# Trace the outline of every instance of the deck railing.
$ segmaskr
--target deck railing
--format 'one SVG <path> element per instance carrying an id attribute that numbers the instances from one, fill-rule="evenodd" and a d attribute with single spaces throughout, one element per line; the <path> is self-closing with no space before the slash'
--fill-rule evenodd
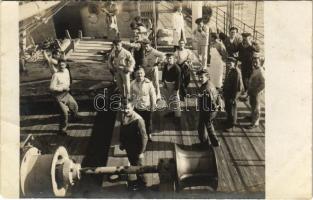
<path id="1" fill-rule="evenodd" d="M 213 23 L 219 31 L 224 33 L 228 35 L 229 30 L 228 23 L 230 17 L 227 13 L 217 6 L 213 8 L 213 13 L 211 19 Z M 260 32 L 253 27 L 249 25 L 241 20 L 235 17 L 232 17 L 233 26 L 237 27 L 240 33 L 247 32 L 251 33 L 253 35 L 253 39 L 261 45 L 263 46 L 264 44 L 264 34 Z M 185 13 L 186 15 L 187 13 L 187 18 L 191 21 L 191 15 L 192 2 L 189 2 L 185 5 L 187 9 Z"/>
<path id="2" fill-rule="evenodd" d="M 264 34 L 256 30 L 254 27 L 250 26 L 241 20 L 235 17 L 232 18 L 233 26 L 237 27 L 240 33 L 247 32 L 251 33 L 253 35 L 253 39 L 261 45 L 265 44 L 264 43 Z M 229 21 L 229 17 L 230 17 L 226 12 L 221 9 L 217 7 L 213 13 L 212 17 L 211 18 L 216 25 L 216 28 L 220 31 L 226 33 L 224 34 L 228 34 L 229 31 L 228 31 L 230 27 L 227 27 L 227 21 Z"/>

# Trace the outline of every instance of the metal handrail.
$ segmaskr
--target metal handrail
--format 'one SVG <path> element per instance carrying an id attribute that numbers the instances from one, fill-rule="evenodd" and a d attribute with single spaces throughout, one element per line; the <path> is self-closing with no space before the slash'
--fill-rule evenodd
<path id="1" fill-rule="evenodd" d="M 235 17 L 233 17 L 233 20 L 237 20 L 238 22 L 242 24 L 246 27 L 250 28 L 250 29 L 255 30 L 256 33 L 257 31 L 257 34 L 264 37 L 264 35 L 258 31 L 256 30 L 252 27 L 245 23 L 241 20 Z M 222 12 L 223 14 L 224 15 L 228 17 L 226 12 L 221 9 L 217 7 L 217 10 Z M 218 15 L 223 16 L 221 14 L 217 13 Z"/>
<path id="2" fill-rule="evenodd" d="M 216 27 L 218 30 L 222 30 L 224 33 L 228 35 L 228 29 L 231 27 L 227 27 L 227 22 L 230 16 L 224 11 L 221 9 L 217 7 L 216 6 L 216 11 L 212 16 L 212 21 L 215 22 L 216 26 Z M 261 44 L 264 44 L 264 34 L 258 31 L 254 28 L 251 26 L 250 26 L 241 20 L 235 17 L 232 17 L 233 23 L 238 29 L 240 32 L 244 32 L 248 29 L 250 29 L 251 30 L 254 37 L 253 39 Z M 191 18 L 192 17 L 190 13 L 186 12 L 183 13 L 189 18 Z M 152 13 L 149 12 L 150 16 Z"/>

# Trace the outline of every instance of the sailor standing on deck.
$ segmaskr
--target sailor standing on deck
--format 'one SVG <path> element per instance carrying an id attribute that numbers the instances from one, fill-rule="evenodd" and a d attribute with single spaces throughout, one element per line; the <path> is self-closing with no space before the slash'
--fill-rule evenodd
<path id="1" fill-rule="evenodd" d="M 112 41 L 112 40 L 116 39 L 119 35 L 119 31 L 117 23 L 117 17 L 116 17 L 119 11 L 119 10 L 116 4 L 112 1 L 109 1 L 105 3 L 103 9 L 102 7 L 102 11 L 106 14 L 106 35 L 108 39 Z"/>
<path id="2" fill-rule="evenodd" d="M 135 108 L 135 112 L 137 113 L 144 119 L 145 123 L 146 131 L 148 136 L 148 140 L 152 142 L 151 136 L 151 134 L 150 136 L 152 130 L 151 126 L 152 122 L 152 112 L 155 110 L 156 106 L 156 95 L 154 87 L 152 83 L 149 79 L 145 78 L 145 73 L 143 68 L 139 68 L 135 71 L 135 75 L 136 79 L 131 82 L 131 98 L 133 102 Z"/>
<path id="3" fill-rule="evenodd" d="M 194 48 L 196 48 L 201 62 L 202 68 L 206 68 L 207 67 L 208 53 L 209 32 L 209 31 L 204 25 L 202 17 L 195 20 L 197 21 L 195 21 L 198 26 L 196 30 L 193 33 L 193 42 Z"/>
<path id="4" fill-rule="evenodd" d="M 252 41 L 252 35 L 249 33 L 243 33 L 242 35 L 243 39 L 242 43 L 238 46 L 238 52 L 239 58 L 238 58 L 241 63 L 241 69 L 242 75 L 245 91 L 246 92 L 248 88 L 248 83 L 251 75 L 253 71 L 252 61 L 254 52 L 259 52 L 260 50 L 260 48 L 258 44 Z M 243 100 L 247 100 L 247 96 L 244 96 Z"/>
<path id="5" fill-rule="evenodd" d="M 130 74 L 133 70 L 135 63 L 135 61 L 133 57 L 130 52 L 123 48 L 122 45 L 121 40 L 114 40 L 113 43 L 113 49 L 109 57 L 108 61 L 108 65 L 110 69 L 114 74 L 116 78 L 117 85 L 123 97 L 128 97 L 129 99 L 130 93 Z"/>
<path id="6" fill-rule="evenodd" d="M 140 39 L 139 35 L 137 33 L 134 37 L 133 41 L 129 42 L 122 42 L 126 47 L 130 47 L 130 51 L 132 54 L 134 58 L 135 62 L 135 66 L 134 70 L 135 72 L 138 68 L 142 67 L 144 56 L 144 48 Z"/>
<path id="7" fill-rule="evenodd" d="M 133 22 L 131 22 L 130 26 L 133 31 L 134 36 L 135 35 L 139 35 L 141 41 L 144 38 L 148 38 L 151 28 L 151 21 L 149 18 L 148 23 L 149 23 L 147 28 L 142 21 L 142 18 L 139 16 L 137 16 L 135 17 Z"/>
<path id="8" fill-rule="evenodd" d="M 239 96 L 243 89 L 243 85 L 242 80 L 241 73 L 237 66 L 236 62 L 236 58 L 230 57 L 228 59 L 227 66 L 229 66 L 229 70 L 227 70 L 227 73 L 224 81 L 223 88 L 223 95 L 225 102 L 225 109 L 227 114 L 226 127 L 227 129 L 224 131 L 229 131 L 236 125 L 237 121 L 237 101 Z"/>
<path id="9" fill-rule="evenodd" d="M 227 52 L 225 47 L 223 43 L 218 37 L 217 33 L 211 33 L 210 38 L 211 36 L 210 43 L 210 48 L 215 48 L 219 53 L 223 61 L 226 62 L 227 56 Z"/>
<path id="10" fill-rule="evenodd" d="M 221 104 L 220 103 L 220 99 L 218 93 L 215 86 L 211 83 L 208 77 L 209 74 L 207 69 L 203 69 L 197 72 L 201 85 L 199 89 L 199 96 L 198 100 L 199 112 L 199 118 L 198 131 L 200 143 L 201 146 L 203 147 L 207 146 L 210 139 L 210 143 L 214 146 L 219 146 L 219 142 L 214 129 L 213 121 L 216 116 Z M 205 130 L 206 128 L 207 132 Z"/>
<path id="11" fill-rule="evenodd" d="M 218 38 L 217 34 L 215 33 L 211 33 L 210 46 L 210 66 L 208 69 L 210 76 L 210 80 L 215 87 L 220 91 L 223 84 L 223 80 L 225 73 L 225 62 L 227 58 L 227 54 L 226 49 L 224 45 Z"/>
<path id="12" fill-rule="evenodd" d="M 215 23 L 211 20 L 212 18 L 213 11 L 211 7 L 209 7 L 205 6 L 203 12 L 203 18 L 202 16 L 204 26 L 209 34 L 208 40 L 207 43 L 209 44 L 208 47 L 207 56 L 209 64 L 211 64 L 211 51 L 210 53 L 211 47 L 210 45 L 211 41 L 211 34 L 214 33 L 218 33 L 217 26 L 216 28 L 216 23 Z"/>
<path id="13" fill-rule="evenodd" d="M 210 33 L 217 33 L 217 28 L 215 23 L 211 20 L 212 18 L 213 11 L 211 7 L 206 7 L 205 9 L 205 13 L 203 13 L 203 17 L 202 17 L 204 25 Z"/>
<path id="14" fill-rule="evenodd" d="M 237 53 L 239 44 L 242 42 L 242 38 L 241 35 L 238 34 L 238 29 L 235 27 L 231 27 L 229 30 L 229 37 L 228 37 L 224 40 L 224 44 L 226 48 L 228 55 L 228 56 L 233 57 L 237 57 Z"/>
<path id="15" fill-rule="evenodd" d="M 159 84 L 159 67 L 158 69 L 159 64 L 163 62 L 165 58 L 165 54 L 151 47 L 151 43 L 150 40 L 146 39 L 143 39 L 142 41 L 144 48 L 144 56 L 143 63 L 142 67 L 144 68 L 146 76 L 149 80 L 151 80 L 156 90 L 157 100 L 161 99 L 160 89 Z"/>
<path id="16" fill-rule="evenodd" d="M 185 98 L 187 94 L 187 88 L 190 82 L 191 71 L 190 67 L 191 68 L 193 58 L 193 54 L 189 49 L 185 49 L 185 42 L 182 38 L 180 41 L 179 39 L 179 48 L 175 51 L 174 55 L 174 59 L 175 57 L 177 63 L 181 70 L 181 79 L 180 93 L 180 97 Z"/>
<path id="17" fill-rule="evenodd" d="M 251 107 L 251 125 L 248 127 L 249 129 L 254 128 L 259 126 L 260 112 L 261 106 L 260 104 L 261 96 L 264 90 L 265 86 L 264 69 L 261 65 L 260 54 L 258 53 L 254 53 L 252 62 L 253 66 L 253 72 L 249 80 L 248 90 L 249 100 Z"/>
<path id="18" fill-rule="evenodd" d="M 173 112 L 170 112 L 165 116 L 170 117 L 174 116 L 177 121 L 181 116 L 181 110 L 180 103 L 179 90 L 181 83 L 181 71 L 179 67 L 175 62 L 174 59 L 173 54 L 166 54 L 167 60 L 166 64 L 164 65 L 162 77 L 162 81 L 164 85 L 165 91 L 165 95 L 169 110 Z"/>
<path id="19" fill-rule="evenodd" d="M 182 5 L 177 5 L 175 9 L 176 9 L 176 11 L 173 15 L 173 27 L 174 31 L 173 36 L 173 44 L 177 46 L 179 42 L 179 40 L 184 40 L 182 41 L 186 42 L 185 30 L 184 25 L 185 27 L 184 17 L 182 11 Z"/>
<path id="20" fill-rule="evenodd" d="M 120 130 L 120 149 L 123 150 L 125 149 L 127 154 L 128 159 L 131 166 L 142 166 L 143 162 L 144 154 L 146 148 L 147 142 L 147 137 L 146 132 L 145 123 L 141 116 L 134 111 L 132 103 L 128 102 L 123 102 L 122 124 Z M 132 175 L 132 174 L 128 176 L 128 188 L 135 190 L 140 187 L 145 185 L 144 175 Z"/>
<path id="21" fill-rule="evenodd" d="M 66 136 L 67 132 L 66 132 L 68 125 L 68 111 L 69 109 L 72 113 L 75 121 L 80 119 L 80 117 L 78 113 L 78 104 L 69 92 L 70 90 L 70 76 L 69 72 L 66 68 L 66 64 L 65 60 L 59 58 L 57 66 L 56 64 L 58 71 L 53 74 L 50 85 L 50 90 L 55 98 L 61 110 L 61 113 L 59 129 L 59 133 Z"/>

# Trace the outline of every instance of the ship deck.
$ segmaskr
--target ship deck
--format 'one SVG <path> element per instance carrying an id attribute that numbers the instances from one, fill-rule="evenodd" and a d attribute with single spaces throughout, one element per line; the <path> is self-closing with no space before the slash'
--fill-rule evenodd
<path id="1" fill-rule="evenodd" d="M 21 95 L 21 116 L 20 120 L 21 140 L 31 135 L 33 144 L 41 149 L 42 153 L 52 153 L 57 146 L 65 146 L 72 158 L 86 166 L 119 166 L 128 164 L 126 154 L 118 150 L 118 140 L 120 120 L 120 113 L 116 112 L 96 111 L 93 106 L 92 98 L 96 95 L 95 91 L 102 88 L 110 88 L 111 77 L 101 56 L 97 56 L 97 51 L 109 48 L 110 44 L 100 40 L 83 40 L 78 43 L 76 50 L 68 55 L 69 59 L 74 61 L 70 63 L 72 75 L 74 77 L 73 94 L 77 98 L 83 117 L 82 122 L 70 124 L 68 136 L 58 136 L 58 115 L 47 89 L 50 79 L 40 79 L 38 75 L 49 77 L 48 69 L 37 64 L 29 68 L 29 77 L 21 77 L 20 91 Z M 225 120 L 225 113 L 220 113 L 214 123 L 217 135 L 221 143 L 221 147 L 215 148 L 218 170 L 218 188 L 216 192 L 206 187 L 196 187 L 186 188 L 178 193 L 170 192 L 160 193 L 158 187 L 160 183 L 158 174 L 147 174 L 147 192 L 127 192 L 126 183 L 122 181 L 113 183 L 109 182 L 106 176 L 95 178 L 91 177 L 83 179 L 72 191 L 72 197 L 117 198 L 183 198 L 194 197 L 217 198 L 222 197 L 227 198 L 228 193 L 235 197 L 252 197 L 263 198 L 265 189 L 265 112 L 263 99 L 262 104 L 261 124 L 259 128 L 248 130 L 244 127 L 250 123 L 243 118 L 249 115 L 250 111 L 249 103 L 240 102 L 238 106 L 239 124 L 232 132 L 223 132 L 223 120 Z M 174 158 L 174 144 L 180 144 L 194 148 L 194 144 L 199 142 L 197 134 L 197 124 L 198 118 L 194 103 L 195 99 L 191 98 L 182 105 L 184 109 L 180 123 L 175 123 L 169 119 L 163 117 L 164 112 L 155 112 L 153 116 L 153 142 L 148 143 L 144 161 L 144 165 L 157 165 L 160 158 Z M 191 94 L 196 93 L 196 80 L 192 81 L 189 89 Z M 32 73 L 39 74 L 32 77 Z"/>

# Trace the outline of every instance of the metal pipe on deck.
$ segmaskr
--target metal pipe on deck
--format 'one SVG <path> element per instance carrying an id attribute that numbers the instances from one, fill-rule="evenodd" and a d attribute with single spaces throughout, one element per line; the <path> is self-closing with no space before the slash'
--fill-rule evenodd
<path id="1" fill-rule="evenodd" d="M 172 185 L 177 181 L 176 192 L 186 187 L 197 186 L 209 186 L 215 190 L 217 189 L 218 181 L 217 165 L 214 150 L 211 148 L 207 150 L 187 150 L 175 145 L 174 159 L 159 159 L 158 165 L 136 166 L 109 166 L 89 167 L 81 168 L 80 163 L 75 163 L 70 157 L 64 147 L 58 147 L 54 154 L 48 154 L 42 155 L 38 149 L 33 147 L 27 150 L 22 159 L 20 170 L 20 181 L 22 194 L 26 197 L 63 197 L 67 195 L 67 190 L 81 180 L 81 175 L 96 174 L 106 174 L 110 175 L 155 173 L 159 173 L 160 182 Z"/>
<path id="2" fill-rule="evenodd" d="M 91 167 L 81 168 L 80 171 L 81 173 L 88 174 L 134 174 L 153 173 L 158 173 L 158 166 L 151 165 L 153 166 L 115 166 L 109 167 L 111 166 L 103 167 Z"/>

